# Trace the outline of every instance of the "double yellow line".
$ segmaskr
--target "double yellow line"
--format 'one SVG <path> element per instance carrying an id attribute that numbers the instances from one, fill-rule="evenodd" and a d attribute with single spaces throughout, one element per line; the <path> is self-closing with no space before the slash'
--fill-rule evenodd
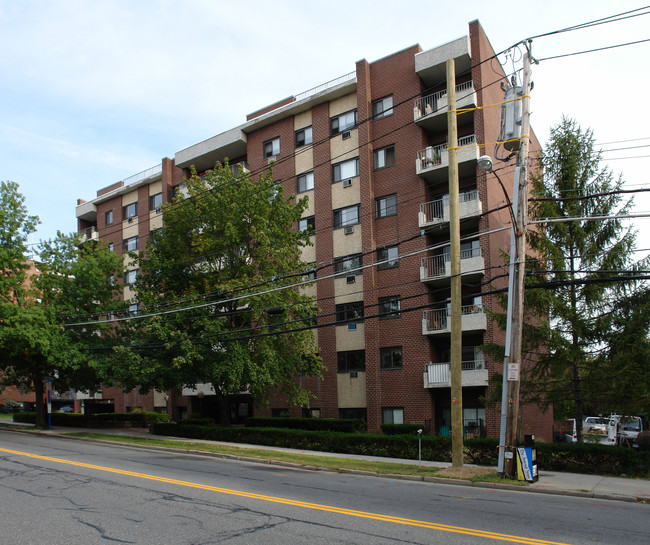
<path id="1" fill-rule="evenodd" d="M 567 545 L 567 544 L 549 541 L 454 526 L 410 519 L 319 504 L 300 501 L 224 488 L 130 471 L 39 455 L 8 449 L 0 448 L 0 452 L 57 463 L 148 480 L 209 491 L 229 495 L 321 511 L 374 520 L 447 532 L 469 535 L 508 542 L 532 545 Z"/>

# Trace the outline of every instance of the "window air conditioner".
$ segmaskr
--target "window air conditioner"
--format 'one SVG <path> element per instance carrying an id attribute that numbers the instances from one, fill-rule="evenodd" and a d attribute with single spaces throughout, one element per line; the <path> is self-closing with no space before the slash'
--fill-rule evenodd
<path id="1" fill-rule="evenodd" d="M 127 221 L 129 222 L 127 223 L 132 223 L 133 219 L 132 217 L 129 217 Z"/>
<path id="2" fill-rule="evenodd" d="M 352 180 L 350 179 L 346 179 L 348 180 L 343 180 L 343 186 L 344 188 L 351 187 L 352 185 Z"/>
<path id="3" fill-rule="evenodd" d="M 351 134 L 352 133 L 348 130 L 341 133 L 342 135 L 342 139 L 346 139 L 350 138 Z"/>
<path id="4" fill-rule="evenodd" d="M 351 275 L 346 277 L 346 283 L 348 284 L 352 284 L 356 282 L 356 277 L 353 275 Z"/>
<path id="5" fill-rule="evenodd" d="M 350 371 L 350 378 L 358 378 L 358 371 Z"/>
<path id="6" fill-rule="evenodd" d="M 352 226 L 348 226 L 344 228 L 344 234 L 346 235 L 353 234 L 354 232 L 354 227 Z"/>

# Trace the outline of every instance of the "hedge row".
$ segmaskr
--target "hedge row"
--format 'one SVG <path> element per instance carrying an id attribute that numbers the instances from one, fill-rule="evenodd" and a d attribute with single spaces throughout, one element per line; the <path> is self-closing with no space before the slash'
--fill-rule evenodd
<path id="1" fill-rule="evenodd" d="M 257 417 L 250 417 L 246 419 L 246 427 L 262 428 L 263 427 L 297 429 L 315 431 L 329 431 L 349 433 L 357 433 L 365 431 L 366 427 L 366 421 L 359 419 L 332 419 L 310 418 L 299 418 Z"/>
<path id="2" fill-rule="evenodd" d="M 138 413 L 100 413 L 89 415 L 74 413 L 55 412 L 51 414 L 52 425 L 71 427 L 107 427 L 108 424 L 117 423 L 117 426 L 124 425 L 128 423 L 145 426 L 155 422 L 166 422 L 170 419 L 167 414 L 150 412 Z M 35 425 L 36 419 L 36 412 L 22 412 L 13 414 L 13 422 L 31 423 Z"/>
<path id="3" fill-rule="evenodd" d="M 198 439 L 290 448 L 304 450 L 408 459 L 418 459 L 418 433 L 407 435 L 382 435 L 308 431 L 280 428 L 229 428 L 214 426 L 190 425 L 177 425 L 173 423 L 156 423 L 149 430 L 154 434 Z M 650 477 L 650 452 L 640 452 L 635 449 L 599 445 L 559 443 L 536 443 L 538 470 L 560 471 L 589 474 L 610 475 L 625 475 L 635 477 Z M 464 440 L 465 462 L 471 464 L 493 466 L 497 464 L 498 442 L 497 438 L 477 438 Z M 451 437 L 422 436 L 422 460 L 451 462 Z"/>

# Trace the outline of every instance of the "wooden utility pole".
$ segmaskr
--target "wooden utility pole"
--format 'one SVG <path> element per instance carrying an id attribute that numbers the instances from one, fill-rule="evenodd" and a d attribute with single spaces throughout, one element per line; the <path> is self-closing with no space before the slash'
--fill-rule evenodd
<path id="1" fill-rule="evenodd" d="M 451 418 L 452 440 L 452 467 L 463 467 L 463 433 L 462 382 L 462 332 L 461 309 L 461 273 L 459 199 L 458 154 L 455 76 L 455 62 L 452 58 L 446 62 L 447 95 L 448 101 L 448 144 L 450 229 L 451 289 L 451 315 L 450 319 L 451 339 Z"/>
<path id="2" fill-rule="evenodd" d="M 517 160 L 518 178 L 517 226 L 516 239 L 515 274 L 512 305 L 513 306 L 509 364 L 508 369 L 503 371 L 508 372 L 507 403 L 508 413 L 506 433 L 504 474 L 513 478 L 515 474 L 516 446 L 518 434 L 519 405 L 522 346 L 524 299 L 524 286 L 526 251 L 526 223 L 527 211 L 528 163 L 530 132 L 530 91 L 531 85 L 530 42 L 526 45 L 527 49 L 524 59 L 522 110 L 522 122 L 520 142 L 520 152 Z"/>

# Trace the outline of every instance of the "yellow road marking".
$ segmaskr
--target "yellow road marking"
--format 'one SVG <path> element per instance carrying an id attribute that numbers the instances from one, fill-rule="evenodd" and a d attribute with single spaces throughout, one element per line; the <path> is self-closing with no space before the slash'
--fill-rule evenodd
<path id="1" fill-rule="evenodd" d="M 325 505 L 300 501 L 224 488 L 168 478 L 147 474 L 56 458 L 7 449 L 0 448 L 0 452 L 63 464 L 128 476 L 164 483 L 204 490 L 235 496 L 304 508 L 381 521 L 467 535 L 530 545 L 568 545 L 568 544 L 472 529 L 404 518 Z"/>

